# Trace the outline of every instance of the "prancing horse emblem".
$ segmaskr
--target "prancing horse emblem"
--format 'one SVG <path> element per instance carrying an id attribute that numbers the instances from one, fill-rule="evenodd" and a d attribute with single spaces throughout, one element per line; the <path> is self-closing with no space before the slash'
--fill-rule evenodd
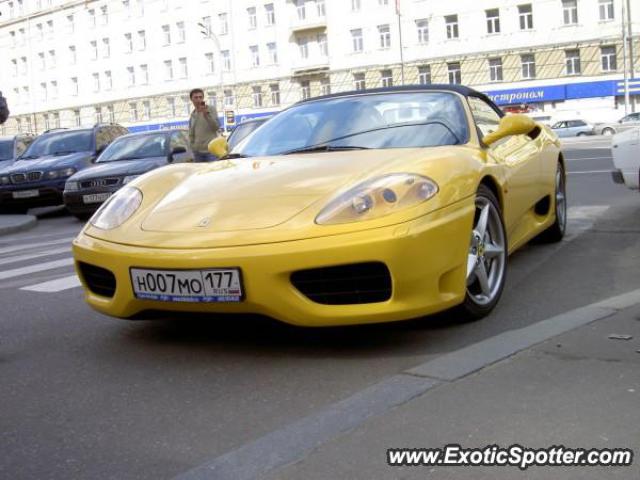
<path id="1" fill-rule="evenodd" d="M 211 219 L 210 217 L 204 217 L 197 225 L 197 227 L 205 228 L 209 226 Z"/>

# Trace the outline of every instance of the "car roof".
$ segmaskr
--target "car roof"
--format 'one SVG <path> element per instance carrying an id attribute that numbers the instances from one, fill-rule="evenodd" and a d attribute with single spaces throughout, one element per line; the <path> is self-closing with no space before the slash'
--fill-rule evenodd
<path id="1" fill-rule="evenodd" d="M 315 97 L 300 101 L 296 105 L 327 99 L 361 95 L 362 96 L 374 94 L 389 93 L 416 92 L 445 91 L 450 91 L 468 97 L 475 97 L 480 98 L 488 103 L 498 112 L 503 116 L 504 113 L 487 95 L 464 85 L 452 84 L 420 84 L 416 85 L 408 85 L 361 90 L 354 90 Z"/>

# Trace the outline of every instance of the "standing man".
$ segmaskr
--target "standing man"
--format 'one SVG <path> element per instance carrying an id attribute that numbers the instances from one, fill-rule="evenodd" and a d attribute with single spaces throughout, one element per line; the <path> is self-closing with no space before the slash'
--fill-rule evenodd
<path id="1" fill-rule="evenodd" d="M 219 125 L 217 112 L 214 107 L 211 111 L 204 101 L 204 93 L 202 89 L 193 89 L 190 93 L 190 98 L 194 106 L 194 110 L 191 115 L 189 122 L 189 138 L 195 161 L 200 162 L 213 161 L 219 159 L 207 151 L 209 142 L 218 136 Z"/>
<path id="2" fill-rule="evenodd" d="M 0 124 L 2 124 L 8 119 L 9 115 L 9 111 L 8 106 L 6 100 L 2 95 L 2 92 L 0 92 Z"/>

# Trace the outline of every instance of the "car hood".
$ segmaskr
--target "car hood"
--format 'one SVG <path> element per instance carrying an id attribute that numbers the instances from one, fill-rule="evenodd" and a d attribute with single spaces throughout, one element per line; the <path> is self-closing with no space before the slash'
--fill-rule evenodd
<path id="1" fill-rule="evenodd" d="M 78 152 L 73 154 L 55 156 L 51 155 L 41 157 L 37 159 L 25 160 L 17 160 L 8 171 L 8 173 L 24 173 L 32 171 L 44 171 L 62 169 L 72 167 L 77 168 L 80 163 L 88 161 L 92 156 L 92 152 Z"/>
<path id="2" fill-rule="evenodd" d="M 413 218 L 472 194 L 477 184 L 476 173 L 470 165 L 478 165 L 477 149 L 466 146 L 449 147 L 388 149 L 321 153 L 242 159 L 204 163 L 174 165 L 150 172 L 129 184 L 143 191 L 143 203 L 133 217 L 119 228 L 106 231 L 87 226 L 86 234 L 106 240 L 131 245 L 164 248 L 204 248 L 272 242 L 324 236 L 338 232 L 386 225 L 390 222 L 385 218 L 368 221 L 365 226 L 350 224 L 330 227 L 314 223 L 316 216 L 331 199 L 367 179 L 390 173 L 408 172 L 428 175 L 440 184 L 440 193 L 425 207 L 416 207 Z M 463 182 L 455 183 L 450 179 L 462 177 Z"/>
<path id="3" fill-rule="evenodd" d="M 117 177 L 142 174 L 148 171 L 167 164 L 167 157 L 155 157 L 151 158 L 131 160 L 127 160 L 99 163 L 95 164 L 91 169 L 86 169 L 75 174 L 68 180 L 72 181 L 83 181 L 96 178 L 113 177 Z"/>
<path id="4" fill-rule="evenodd" d="M 8 159 L 10 160 L 0 160 L 0 174 L 3 174 L 7 173 L 8 169 L 14 164 L 14 160 L 12 159 Z"/>

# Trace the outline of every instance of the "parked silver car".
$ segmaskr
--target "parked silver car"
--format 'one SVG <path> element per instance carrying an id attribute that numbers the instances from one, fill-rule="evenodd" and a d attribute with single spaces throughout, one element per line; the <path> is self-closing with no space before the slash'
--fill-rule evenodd
<path id="1" fill-rule="evenodd" d="M 571 137 L 578 136 L 593 135 L 593 126 L 580 119 L 574 119 L 570 120 L 566 120 L 557 122 L 550 128 L 560 137 Z"/>
<path id="2" fill-rule="evenodd" d="M 640 112 L 636 112 L 625 116 L 616 122 L 614 123 L 596 123 L 593 129 L 593 133 L 597 135 L 610 135 L 631 129 L 632 128 L 640 126 Z"/>

